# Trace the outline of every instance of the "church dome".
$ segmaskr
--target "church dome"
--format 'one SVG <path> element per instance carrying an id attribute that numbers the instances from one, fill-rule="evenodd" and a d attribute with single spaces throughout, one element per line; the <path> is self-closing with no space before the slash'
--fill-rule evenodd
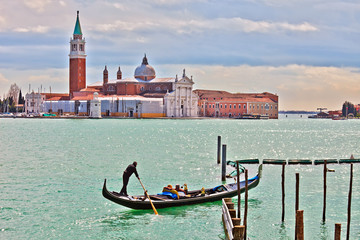
<path id="1" fill-rule="evenodd" d="M 135 72 L 134 77 L 137 78 L 147 81 L 148 80 L 154 79 L 156 76 L 155 71 L 153 67 L 149 65 L 147 59 L 145 54 L 142 64 L 135 69 Z"/>

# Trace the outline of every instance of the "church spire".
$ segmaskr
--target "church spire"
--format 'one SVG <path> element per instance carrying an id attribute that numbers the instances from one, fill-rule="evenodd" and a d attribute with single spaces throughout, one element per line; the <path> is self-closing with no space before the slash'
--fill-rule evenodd
<path id="1" fill-rule="evenodd" d="M 79 15 L 79 11 L 77 11 L 77 18 L 75 26 L 73 35 L 82 35 L 81 27 L 80 24 Z"/>
<path id="2" fill-rule="evenodd" d="M 142 65 L 148 65 L 148 61 L 145 53 L 144 56 L 143 60 Z"/>

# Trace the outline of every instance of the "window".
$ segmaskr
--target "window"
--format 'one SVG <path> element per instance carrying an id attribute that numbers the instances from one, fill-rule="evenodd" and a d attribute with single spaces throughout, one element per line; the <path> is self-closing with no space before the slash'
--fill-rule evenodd
<path id="1" fill-rule="evenodd" d="M 214 104 L 212 106 L 214 109 Z"/>
<path id="2" fill-rule="evenodd" d="M 257 109 L 259 109 L 259 103 L 257 106 Z"/>
<path id="3" fill-rule="evenodd" d="M 229 106 L 230 110 L 232 107 L 230 103 Z"/>
<path id="4" fill-rule="evenodd" d="M 267 102 L 265 105 L 265 110 L 269 110 L 269 104 Z"/>
<path id="5" fill-rule="evenodd" d="M 243 108 L 246 109 L 246 105 L 245 103 Z"/>
<path id="6" fill-rule="evenodd" d="M 155 87 L 157 88 L 154 90 L 159 91 L 161 90 L 160 87 Z"/>
<path id="7" fill-rule="evenodd" d="M 220 104 L 220 108 L 222 108 L 222 104 Z"/>
<path id="8" fill-rule="evenodd" d="M 75 44 L 73 44 L 72 49 L 73 51 L 77 51 L 77 45 Z"/>
<path id="9" fill-rule="evenodd" d="M 236 108 L 236 104 L 234 104 L 234 110 Z"/>
<path id="10" fill-rule="evenodd" d="M 112 92 L 110 91 L 115 91 L 115 87 L 113 85 L 109 85 L 111 86 L 108 86 L 108 91 L 109 91 Z"/>
<path id="11" fill-rule="evenodd" d="M 227 105 L 225 103 L 224 108 L 227 108 Z"/>
<path id="12" fill-rule="evenodd" d="M 273 106 L 271 104 L 271 109 L 273 109 Z"/>
<path id="13" fill-rule="evenodd" d="M 83 44 L 81 44 L 79 45 L 80 51 L 84 51 L 83 48 Z"/>
<path id="14" fill-rule="evenodd" d="M 139 89 L 142 91 L 144 91 L 144 87 L 143 86 Z"/>

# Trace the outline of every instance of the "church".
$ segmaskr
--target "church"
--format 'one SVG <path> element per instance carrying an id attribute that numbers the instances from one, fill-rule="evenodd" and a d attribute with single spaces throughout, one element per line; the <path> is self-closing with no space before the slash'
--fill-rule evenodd
<path id="1" fill-rule="evenodd" d="M 86 72 L 86 43 L 82 32 L 78 11 L 73 35 L 70 39 L 69 68 L 69 93 L 30 93 L 26 95 L 25 109 L 27 114 L 34 113 L 38 114 L 45 113 L 55 114 L 59 116 L 84 116 L 92 118 L 113 117 L 150 118 L 173 117 L 177 118 L 196 117 L 234 118 L 254 117 L 278 118 L 278 96 L 267 92 L 261 93 L 232 93 L 216 90 L 193 90 L 194 80 L 186 75 L 185 69 L 180 77 L 158 77 L 154 68 L 149 63 L 148 56 L 144 55 L 140 65 L 136 67 L 132 76 L 124 78 L 120 66 L 114 75 L 117 79 L 111 79 L 106 65 L 103 70 L 103 78 L 96 82 L 87 85 Z"/>
<path id="2" fill-rule="evenodd" d="M 181 77 L 176 76 L 174 77 L 161 78 L 157 77 L 155 69 L 148 62 L 146 54 L 143 58 L 141 64 L 135 69 L 133 77 L 124 78 L 120 66 L 116 74 L 116 79 L 109 79 L 109 75 L 107 65 L 103 71 L 103 80 L 87 85 L 86 80 L 86 43 L 82 33 L 78 11 L 73 36 L 70 40 L 69 67 L 69 94 L 58 94 L 44 93 L 45 97 L 42 111 L 52 113 L 59 115 L 77 115 L 98 118 L 102 116 L 125 117 L 145 118 L 168 117 L 194 117 L 198 116 L 198 97 L 193 91 L 193 87 L 194 83 L 192 77 L 187 77 L 184 69 Z"/>

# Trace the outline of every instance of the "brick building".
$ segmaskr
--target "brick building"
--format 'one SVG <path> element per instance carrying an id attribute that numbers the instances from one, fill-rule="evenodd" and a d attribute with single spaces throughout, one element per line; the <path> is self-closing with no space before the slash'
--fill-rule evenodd
<path id="1" fill-rule="evenodd" d="M 266 116 L 272 119 L 278 119 L 278 96 L 267 92 L 261 93 L 230 93 L 225 91 L 207 90 L 193 90 L 199 97 L 199 116 L 210 117 L 218 117 L 235 118 L 247 116 Z"/>

